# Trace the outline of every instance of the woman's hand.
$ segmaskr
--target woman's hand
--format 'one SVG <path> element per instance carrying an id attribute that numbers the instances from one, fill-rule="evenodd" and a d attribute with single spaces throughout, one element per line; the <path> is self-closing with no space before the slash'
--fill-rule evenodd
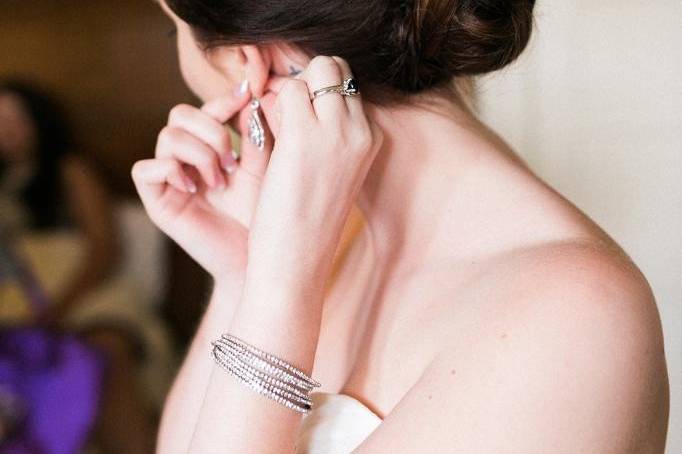
<path id="1" fill-rule="evenodd" d="M 279 119 L 271 124 L 275 139 L 275 144 L 263 181 L 249 236 L 248 263 L 243 289 L 231 323 L 222 325 L 227 332 L 287 361 L 308 373 L 312 371 L 321 327 L 323 288 L 343 226 L 379 147 L 382 135 L 367 120 L 360 97 L 347 98 L 337 94 L 326 94 L 311 102 L 310 95 L 314 89 L 338 84 L 351 73 L 343 61 L 325 57 L 315 57 L 300 78 L 284 82 L 278 94 L 275 110 L 279 112 Z M 300 419 L 295 413 L 264 401 L 223 373 L 212 373 L 210 377 L 187 452 L 218 452 L 217 446 L 231 446 L 235 452 L 292 452 Z M 263 414 L 262 421 L 257 425 L 249 422 L 247 427 L 242 424 L 244 414 Z M 272 440 L 256 439 L 258 434 L 275 434 Z"/>
<path id="2" fill-rule="evenodd" d="M 330 267 L 345 223 L 382 141 L 382 133 L 366 116 L 361 96 L 348 97 L 335 93 L 325 94 L 311 101 L 312 91 L 341 83 L 352 74 L 347 63 L 338 57 L 315 57 L 306 69 L 294 79 L 286 80 L 281 87 L 275 106 L 277 120 L 274 128 L 275 144 L 264 179 L 251 230 L 248 273 L 257 282 L 279 282 L 296 285 L 306 281 L 316 281 L 321 287 Z"/>
<path id="3" fill-rule="evenodd" d="M 229 130 L 223 125 L 230 120 L 245 138 L 250 109 L 247 105 L 250 98 L 246 93 L 236 93 L 209 102 L 199 108 L 187 105 L 176 106 L 170 113 L 168 124 L 159 134 L 155 158 L 137 162 L 132 169 L 132 176 L 143 203 L 150 217 L 157 226 L 177 243 L 215 278 L 242 277 L 246 266 L 248 230 L 257 200 L 263 175 L 269 159 L 271 144 L 266 144 L 265 151 L 259 151 L 246 140 L 242 141 L 240 163 L 236 164 L 232 154 L 232 144 Z"/>

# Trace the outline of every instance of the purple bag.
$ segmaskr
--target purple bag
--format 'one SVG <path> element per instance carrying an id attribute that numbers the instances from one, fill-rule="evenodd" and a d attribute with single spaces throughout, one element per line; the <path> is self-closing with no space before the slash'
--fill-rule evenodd
<path id="1" fill-rule="evenodd" d="M 96 417 L 102 377 L 102 359 L 99 353 L 87 346 L 74 336 L 51 333 L 39 328 L 21 328 L 3 329 L 0 333 L 0 381 L 1 391 L 19 401 L 19 407 L 15 414 L 20 416 L 15 435 L 9 443 L 3 444 L 1 453 L 18 453 L 73 454 L 83 447 Z"/>
<path id="2" fill-rule="evenodd" d="M 87 344 L 76 335 L 52 332 L 42 327 L 0 327 L 0 430 L 0 454 L 73 454 L 79 452 L 87 441 L 97 416 L 106 363 L 103 353 Z M 12 251 L 0 239 L 0 280 L 11 278 L 18 279 L 36 310 L 44 309 L 46 301 L 42 290 L 29 271 Z"/>

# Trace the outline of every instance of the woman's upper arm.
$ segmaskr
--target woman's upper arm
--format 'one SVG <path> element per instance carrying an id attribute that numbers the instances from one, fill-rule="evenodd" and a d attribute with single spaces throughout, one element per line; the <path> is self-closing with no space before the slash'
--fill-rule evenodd
<path id="1" fill-rule="evenodd" d="M 490 320 L 490 328 L 466 344 L 448 345 L 382 423 L 354 452 L 360 454 L 430 452 L 493 453 L 621 453 L 663 452 L 668 413 L 668 386 L 660 327 L 654 301 L 646 286 L 628 273 L 586 265 L 547 273 L 545 290 L 526 292 L 527 300 L 510 302 L 511 308 L 498 318 Z M 621 286 L 613 280 L 624 279 Z"/>

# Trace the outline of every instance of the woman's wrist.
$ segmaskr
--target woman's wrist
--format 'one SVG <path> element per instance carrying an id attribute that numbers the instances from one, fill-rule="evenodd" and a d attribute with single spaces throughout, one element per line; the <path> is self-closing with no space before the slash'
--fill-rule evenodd
<path id="1" fill-rule="evenodd" d="M 336 251 L 340 242 L 346 219 L 342 221 L 329 221 L 327 225 L 321 228 L 313 229 L 299 223 L 289 226 L 280 224 L 277 229 L 270 229 L 265 232 L 258 232 L 250 237 L 250 244 L 248 252 L 247 279 L 253 278 L 261 281 L 279 283 L 290 288 L 298 283 L 307 287 L 320 281 L 331 269 Z"/>
<path id="2" fill-rule="evenodd" d="M 326 281 L 331 271 L 334 254 L 333 250 L 321 247 L 310 247 L 310 240 L 305 247 L 302 241 L 297 248 L 289 241 L 275 241 L 269 238 L 265 241 L 257 241 L 249 251 L 247 265 L 243 271 L 226 273 L 213 277 L 213 295 L 212 300 L 225 301 L 242 300 L 244 293 L 248 293 L 249 297 L 280 305 L 296 304 L 296 301 L 314 301 L 323 295 Z M 264 247 L 266 243 L 273 246 Z M 316 240 L 311 243 L 320 244 Z"/>
<path id="3" fill-rule="evenodd" d="M 233 275 L 228 275 L 218 280 L 214 280 L 210 298 L 202 322 L 204 329 L 200 329 L 197 334 L 202 345 L 209 345 L 214 338 L 224 332 L 226 328 L 231 324 L 235 313 L 239 305 L 243 288 L 243 280 Z"/>
<path id="4" fill-rule="evenodd" d="M 242 292 L 245 281 L 245 273 L 232 273 L 219 276 L 213 278 L 212 300 L 218 300 L 225 301 L 238 300 Z"/>
<path id="5" fill-rule="evenodd" d="M 245 283 L 240 299 L 228 330 L 228 332 L 270 353 L 288 360 L 302 368 L 310 374 L 312 366 L 320 329 L 323 296 L 314 285 L 296 282 L 291 285 L 280 282 L 262 281 L 250 276 Z"/>
<path id="6" fill-rule="evenodd" d="M 261 254 L 250 259 L 244 282 L 244 293 L 252 297 L 268 299 L 269 304 L 287 305 L 295 304 L 299 301 L 306 301 L 310 304 L 322 297 L 327 279 L 330 274 L 333 257 L 322 256 L 318 250 L 308 247 L 308 254 L 301 254 L 282 256 L 270 256 L 264 259 Z"/>

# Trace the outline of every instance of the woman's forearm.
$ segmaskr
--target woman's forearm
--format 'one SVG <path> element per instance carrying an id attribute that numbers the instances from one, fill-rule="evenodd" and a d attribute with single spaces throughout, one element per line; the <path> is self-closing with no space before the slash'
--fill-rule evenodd
<path id="1" fill-rule="evenodd" d="M 324 292 L 343 227 L 382 141 L 381 131 L 366 116 L 359 100 L 346 104 L 344 99 L 312 105 L 309 87 L 323 80 L 337 80 L 342 73 L 351 73 L 348 63 L 336 57 L 317 56 L 300 77 L 287 80 L 276 97 L 277 113 L 270 117 L 282 124 L 272 130 L 278 147 L 266 160 L 256 159 L 267 163 L 261 175 L 256 175 L 257 191 L 251 186 L 228 192 L 221 207 L 214 205 L 212 189 L 198 192 L 180 181 L 182 164 L 198 167 L 209 189 L 217 186 L 206 163 L 218 164 L 216 158 L 195 135 L 186 131 L 176 132 L 195 145 L 191 152 L 177 140 L 168 139 L 169 128 L 161 137 L 156 160 L 139 161 L 133 169 L 133 178 L 150 215 L 165 227 L 167 233 L 192 250 L 196 256 L 214 270 L 233 269 L 235 260 L 222 261 L 230 250 L 248 254 L 243 290 L 233 318 L 207 312 L 205 323 L 222 328 L 199 340 L 190 355 L 212 358 L 213 347 L 210 343 L 226 333 L 284 360 L 311 376 L 320 332 Z M 258 392 L 216 363 L 203 370 L 210 376 L 204 394 L 197 390 L 202 386 L 186 387 L 176 411 L 181 412 L 195 405 L 187 400 L 202 401 L 188 451 L 205 454 L 231 452 L 294 454 L 303 414 Z M 246 236 L 236 220 L 233 206 L 253 210 Z M 212 117 L 220 124 L 204 121 L 204 127 L 191 126 L 193 131 L 213 127 L 220 129 L 226 115 Z M 217 293 L 214 305 L 230 304 Z M 168 433 L 165 447 L 172 445 L 174 433 Z M 256 205 L 238 206 L 244 201 L 259 201 Z"/>
<path id="2" fill-rule="evenodd" d="M 306 374 L 311 375 L 320 330 L 322 287 L 319 281 L 325 281 L 326 271 L 311 279 L 299 274 L 296 284 L 293 280 L 286 283 L 280 280 L 266 280 L 265 273 L 257 278 L 255 273 L 247 274 L 243 295 L 231 324 L 225 324 L 223 330 L 302 369 Z M 219 366 L 213 365 L 210 374 L 210 379 L 189 451 L 202 453 L 249 452 L 264 454 L 276 454 L 294 453 L 298 429 L 303 415 L 253 391 Z M 210 352 L 206 346 L 202 354 L 208 357 Z M 271 269 L 278 269 L 282 264 L 273 263 Z M 195 395 L 189 398 L 199 399 L 203 397 Z"/>
<path id="3" fill-rule="evenodd" d="M 210 300 L 167 398 L 164 407 L 157 442 L 157 452 L 161 454 L 186 454 L 189 450 L 190 441 L 199 415 L 204 394 L 206 390 L 214 363 L 209 354 L 211 341 L 223 333 L 233 318 L 243 287 L 243 279 L 232 278 L 229 282 L 222 282 L 214 287 Z"/>

